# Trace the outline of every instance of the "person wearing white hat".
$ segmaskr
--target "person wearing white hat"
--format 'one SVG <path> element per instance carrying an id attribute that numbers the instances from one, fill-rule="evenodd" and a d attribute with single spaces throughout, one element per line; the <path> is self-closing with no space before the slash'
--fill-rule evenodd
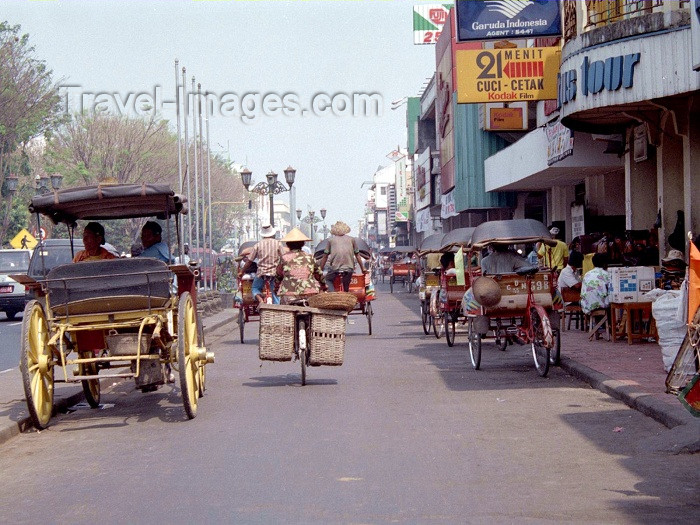
<path id="1" fill-rule="evenodd" d="M 290 304 L 299 299 L 307 298 L 312 295 L 318 294 L 324 286 L 322 273 L 315 261 L 313 255 L 305 253 L 302 249 L 306 242 L 311 240 L 297 228 L 293 228 L 281 241 L 286 244 L 289 251 L 282 256 L 276 270 L 276 275 L 279 286 L 278 293 L 281 304 Z"/>
<path id="2" fill-rule="evenodd" d="M 541 242 L 538 251 L 538 258 L 542 261 L 544 266 L 561 271 L 566 267 L 569 255 L 569 250 L 567 244 L 557 238 L 560 232 L 559 228 L 555 226 L 552 226 L 549 231 L 552 237 L 557 242 L 556 246 L 548 246 Z"/>
<path id="3" fill-rule="evenodd" d="M 239 269 L 239 277 L 243 277 L 242 276 L 257 258 L 258 270 L 257 276 L 253 282 L 252 289 L 253 296 L 261 303 L 264 302 L 262 294 L 265 282 L 269 283 L 270 291 L 273 304 L 279 304 L 279 300 L 274 290 L 275 279 L 277 266 L 281 258 L 285 251 L 280 241 L 274 238 L 278 231 L 272 226 L 268 224 L 263 226 L 260 233 L 263 239 L 254 246 L 247 258 L 248 260 L 244 266 Z"/>

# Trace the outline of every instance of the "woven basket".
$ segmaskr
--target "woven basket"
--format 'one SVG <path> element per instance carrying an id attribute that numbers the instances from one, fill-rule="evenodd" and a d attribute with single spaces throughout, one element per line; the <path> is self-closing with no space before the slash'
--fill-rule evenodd
<path id="1" fill-rule="evenodd" d="M 340 314 L 313 313 L 311 317 L 311 334 L 309 340 L 309 365 L 314 366 L 339 366 L 343 364 L 345 343 L 346 315 Z"/>
<path id="2" fill-rule="evenodd" d="M 357 302 L 357 298 L 353 293 L 347 292 L 331 292 L 327 293 L 322 293 L 310 296 L 308 299 L 309 306 L 320 309 L 333 310 L 339 310 L 349 312 L 354 309 Z"/>
<path id="3" fill-rule="evenodd" d="M 277 310 L 268 306 L 260 309 L 259 344 L 259 357 L 261 360 L 280 361 L 290 361 L 292 357 L 294 345 L 294 312 Z"/>

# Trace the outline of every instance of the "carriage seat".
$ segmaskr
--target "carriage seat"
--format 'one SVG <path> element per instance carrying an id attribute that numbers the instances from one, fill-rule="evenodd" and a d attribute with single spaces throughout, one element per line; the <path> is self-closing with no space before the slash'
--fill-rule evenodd
<path id="1" fill-rule="evenodd" d="M 160 260 L 144 257 L 94 261 L 66 264 L 54 268 L 47 274 L 47 284 L 50 306 L 55 315 L 69 315 L 145 310 L 165 307 L 170 297 L 170 288 L 171 273 L 166 264 Z"/>

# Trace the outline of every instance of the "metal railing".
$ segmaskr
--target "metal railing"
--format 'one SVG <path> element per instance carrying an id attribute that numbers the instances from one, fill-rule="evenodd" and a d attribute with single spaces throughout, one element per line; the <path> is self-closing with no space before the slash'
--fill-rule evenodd
<path id="1" fill-rule="evenodd" d="M 689 0 L 682 1 L 646 0 L 586 0 L 587 15 L 586 28 L 597 27 L 615 22 L 625 18 L 629 18 L 653 12 L 655 9 L 663 7 L 666 4 L 675 4 L 680 8 L 684 8 Z"/>

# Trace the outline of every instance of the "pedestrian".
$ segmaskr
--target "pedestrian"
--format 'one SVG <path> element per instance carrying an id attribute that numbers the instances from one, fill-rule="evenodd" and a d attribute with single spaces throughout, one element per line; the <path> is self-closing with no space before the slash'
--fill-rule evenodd
<path id="1" fill-rule="evenodd" d="M 583 278 L 581 285 L 581 294 L 580 303 L 582 311 L 586 314 L 590 314 L 593 310 L 602 309 L 608 309 L 610 302 L 610 295 L 612 290 L 611 277 L 607 269 L 608 261 L 607 254 L 597 253 L 592 258 L 594 268 L 586 273 Z"/>
<path id="2" fill-rule="evenodd" d="M 356 261 L 363 273 L 366 273 L 355 239 L 347 235 L 350 231 L 350 227 L 342 221 L 338 221 L 331 228 L 331 234 L 319 266 L 323 270 L 330 257 L 331 266 L 326 276 L 326 283 L 330 291 L 336 291 L 334 283 L 336 276 L 341 276 L 342 287 L 342 291 L 348 292 Z"/>
<path id="3" fill-rule="evenodd" d="M 276 277 L 276 270 L 282 256 L 285 252 L 281 242 L 275 238 L 277 231 L 272 225 L 267 224 L 262 227 L 260 234 L 262 238 L 252 249 L 246 258 L 248 259 L 244 266 L 239 269 L 239 278 L 244 275 L 253 261 L 257 260 L 258 272 L 252 286 L 252 292 L 254 297 L 262 304 L 264 300 L 262 293 L 266 281 L 269 285 L 270 291 L 273 304 L 279 304 L 279 300 L 275 292 L 274 288 Z"/>
<path id="4" fill-rule="evenodd" d="M 552 239 L 556 241 L 556 246 L 550 246 L 541 242 L 538 251 L 538 257 L 543 262 L 543 266 L 557 270 L 563 270 L 567 263 L 567 260 L 569 256 L 569 249 L 565 242 L 562 241 L 557 238 L 560 232 L 559 228 L 555 226 L 552 226 L 549 231 Z"/>

